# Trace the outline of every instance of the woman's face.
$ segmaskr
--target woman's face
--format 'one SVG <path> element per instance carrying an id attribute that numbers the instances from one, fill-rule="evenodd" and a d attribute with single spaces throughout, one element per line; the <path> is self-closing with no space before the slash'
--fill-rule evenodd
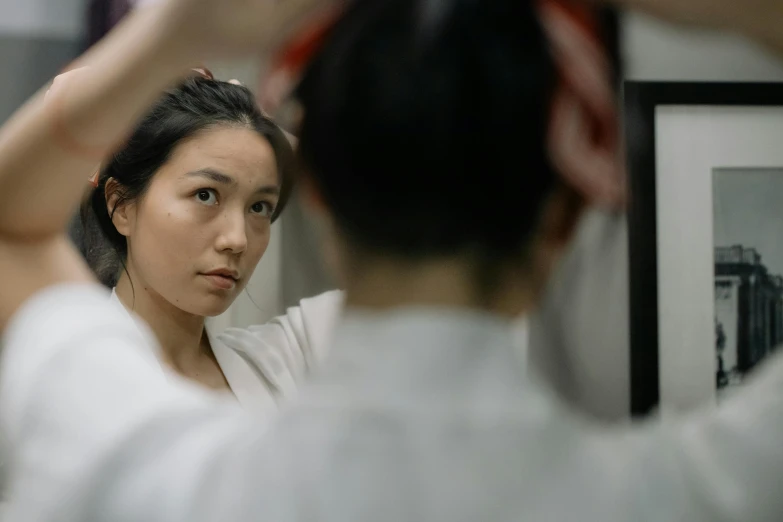
<path id="1" fill-rule="evenodd" d="M 145 194 L 127 208 L 128 267 L 136 289 L 141 282 L 145 291 L 163 299 L 186 312 L 201 316 L 214 316 L 224 312 L 246 285 L 269 243 L 272 214 L 278 203 L 280 184 L 274 152 L 268 141 L 253 130 L 238 126 L 219 126 L 201 132 L 179 144 L 168 161 L 155 174 Z"/>

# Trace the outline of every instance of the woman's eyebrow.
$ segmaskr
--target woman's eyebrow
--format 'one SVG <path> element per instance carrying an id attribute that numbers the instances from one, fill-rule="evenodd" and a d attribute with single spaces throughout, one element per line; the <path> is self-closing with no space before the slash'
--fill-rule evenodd
<path id="1" fill-rule="evenodd" d="M 185 175 L 188 177 L 202 177 L 223 185 L 236 185 L 237 181 L 232 177 L 213 169 L 206 168 L 195 171 L 189 172 Z"/>

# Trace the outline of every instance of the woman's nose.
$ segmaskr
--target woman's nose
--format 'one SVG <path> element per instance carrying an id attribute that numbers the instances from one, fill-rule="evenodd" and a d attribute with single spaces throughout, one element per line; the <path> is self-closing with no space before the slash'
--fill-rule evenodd
<path id="1" fill-rule="evenodd" d="M 226 211 L 222 217 L 222 221 L 220 224 L 220 232 L 218 237 L 216 246 L 219 251 L 229 251 L 233 253 L 240 253 L 246 250 L 248 242 L 245 217 L 244 212 Z"/>

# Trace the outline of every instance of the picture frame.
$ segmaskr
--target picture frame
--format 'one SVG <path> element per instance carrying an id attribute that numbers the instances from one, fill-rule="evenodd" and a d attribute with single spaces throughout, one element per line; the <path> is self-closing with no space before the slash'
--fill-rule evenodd
<path id="1" fill-rule="evenodd" d="M 629 203 L 627 212 L 629 249 L 630 407 L 632 416 L 643 416 L 659 408 L 663 413 L 695 408 L 719 401 L 724 354 L 735 348 L 739 354 L 732 359 L 734 375 L 745 371 L 763 357 L 754 355 L 750 365 L 745 333 L 753 329 L 746 324 L 763 323 L 754 345 L 783 341 L 783 291 L 779 291 L 778 247 L 770 247 L 770 228 L 778 218 L 771 206 L 752 203 L 754 195 L 766 201 L 766 195 L 783 191 L 783 83 L 684 82 L 627 82 L 623 85 L 623 100 L 628 176 Z M 716 292 L 717 285 L 729 285 L 727 273 L 757 270 L 754 293 L 764 280 L 763 308 L 754 305 L 751 322 L 746 304 L 748 291 L 738 283 L 731 292 Z M 718 325 L 718 316 L 730 317 L 733 327 L 726 352 L 726 335 Z M 765 243 L 768 252 L 759 252 L 752 241 Z M 766 237 L 752 227 L 763 223 Z M 729 263 L 725 261 L 742 261 L 746 248 L 748 263 Z M 783 244 L 783 203 L 780 228 Z"/>

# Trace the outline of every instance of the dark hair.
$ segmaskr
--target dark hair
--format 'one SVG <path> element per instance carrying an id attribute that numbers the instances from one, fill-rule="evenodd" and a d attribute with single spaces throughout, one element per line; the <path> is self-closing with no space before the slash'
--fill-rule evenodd
<path id="1" fill-rule="evenodd" d="M 538 224 L 542 204 L 558 180 L 548 160 L 546 142 L 551 97 L 557 80 L 555 66 L 537 14 L 536 2 L 521 0 L 355 0 L 332 30 L 318 54 L 309 65 L 295 93 L 304 111 L 298 151 L 314 183 L 318 186 L 346 237 L 359 251 L 410 259 L 475 252 L 492 263 L 520 260 Z M 616 32 L 610 27 L 609 36 L 616 44 Z"/>
<path id="2" fill-rule="evenodd" d="M 167 161 L 178 144 L 202 130 L 222 124 L 246 126 L 253 129 L 269 141 L 275 153 L 278 173 L 281 177 L 281 197 L 272 219 L 277 219 L 290 194 L 292 182 L 293 151 L 286 137 L 276 125 L 262 114 L 252 93 L 246 87 L 198 76 L 190 78 L 176 88 L 166 93 L 146 115 L 122 148 L 104 163 L 99 175 L 97 188 L 82 205 L 81 215 L 84 231 L 85 257 L 101 282 L 108 286 L 114 286 L 127 257 L 127 240 L 115 229 L 106 200 L 106 183 L 111 178 L 119 183 L 120 196 L 116 207 L 122 203 L 133 200 L 143 195 L 156 172 Z"/>

